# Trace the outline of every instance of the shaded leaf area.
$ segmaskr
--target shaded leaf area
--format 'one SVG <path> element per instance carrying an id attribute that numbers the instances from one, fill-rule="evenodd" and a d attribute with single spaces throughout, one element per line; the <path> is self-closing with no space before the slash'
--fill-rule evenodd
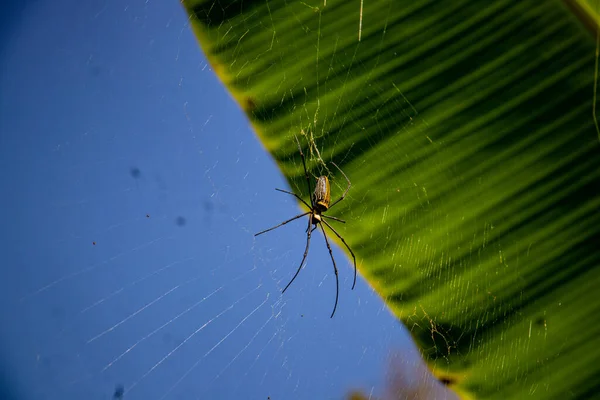
<path id="1" fill-rule="evenodd" d="M 600 301 L 596 293 L 600 280 L 600 147 L 591 116 L 595 42 L 563 1 L 441 1 L 371 0 L 357 1 L 335 0 L 205 1 L 184 1 L 199 42 L 218 75 L 247 113 L 260 138 L 298 194 L 303 192 L 303 171 L 293 135 L 299 136 L 313 176 L 328 174 L 332 180 L 333 198 L 343 190 L 345 180 L 328 162 L 335 161 L 354 183 L 346 201 L 336 206 L 334 215 L 349 221 L 340 230 L 357 255 L 360 271 L 409 330 L 436 376 L 466 398 L 587 398 L 598 390 L 594 380 L 600 373 L 600 349 L 595 345 L 600 329 Z M 341 270 L 342 286 L 350 288 L 350 269 Z M 351 291 L 340 293 L 340 308 Z"/>

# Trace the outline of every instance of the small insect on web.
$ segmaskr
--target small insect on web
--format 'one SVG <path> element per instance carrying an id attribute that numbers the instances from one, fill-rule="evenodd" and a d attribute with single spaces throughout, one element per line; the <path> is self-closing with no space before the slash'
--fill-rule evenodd
<path id="1" fill-rule="evenodd" d="M 323 225 L 327 226 L 342 242 L 352 255 L 354 266 L 354 278 L 352 289 L 355 287 L 357 271 L 355 255 L 345 240 L 325 219 L 330 219 L 338 222 L 345 223 L 345 221 L 335 217 L 322 214 L 345 198 L 351 186 L 351 182 L 345 174 L 335 163 L 331 163 L 339 170 L 346 180 L 348 184 L 347 188 L 339 199 L 330 204 L 330 185 L 327 176 L 321 176 L 317 178 L 316 186 L 314 192 L 312 192 L 310 178 L 306 168 L 305 157 L 303 153 L 298 139 L 296 138 L 300 155 L 301 156 L 309 193 L 312 193 L 310 205 L 298 195 L 295 193 L 276 188 L 275 190 L 295 196 L 299 200 L 310 209 L 310 211 L 300 214 L 281 223 L 275 226 L 255 234 L 257 236 L 278 228 L 288 223 L 304 216 L 309 216 L 308 222 L 306 246 L 302 260 L 295 274 L 291 280 L 282 291 L 283 294 L 299 274 L 308 254 L 311 236 L 312 232 L 320 226 L 333 264 L 336 281 L 336 294 L 334 307 L 330 319 L 334 316 L 337 307 L 339 292 L 339 286 L 338 271 L 334 257 Z"/>

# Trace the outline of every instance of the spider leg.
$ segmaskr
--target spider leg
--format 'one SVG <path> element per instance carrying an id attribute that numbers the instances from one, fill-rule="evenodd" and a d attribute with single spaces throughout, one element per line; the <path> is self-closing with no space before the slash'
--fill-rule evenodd
<path id="1" fill-rule="evenodd" d="M 342 174 L 346 180 L 348 184 L 348 185 L 345 191 L 339 199 L 332 203 L 329 207 L 330 210 L 335 204 L 336 204 L 343 200 L 347 194 L 351 186 L 351 183 L 347 176 L 345 174 L 335 163 L 331 162 Z"/>
<path id="2" fill-rule="evenodd" d="M 322 214 L 321 213 L 321 217 L 322 217 L 334 220 L 342 223 L 346 223 L 346 221 L 336 217 L 326 215 Z"/>
<path id="3" fill-rule="evenodd" d="M 313 228 L 312 226 L 311 233 L 317 228 L 315 225 Z M 307 233 L 309 228 L 307 226 L 307 230 L 306 228 L 305 233 Z"/>
<path id="4" fill-rule="evenodd" d="M 309 214 L 312 212 L 311 211 L 301 214 L 298 215 L 279 224 L 275 226 L 257 233 L 254 235 L 255 237 L 264 233 L 268 232 L 284 225 L 294 220 Z"/>
<path id="5" fill-rule="evenodd" d="M 311 231 L 312 215 L 309 219 L 309 221 L 307 229 L 307 241 L 305 251 L 301 262 L 295 274 L 291 280 L 282 291 L 282 295 L 284 293 L 296 278 L 298 275 L 303 265 L 308 253 L 309 249 L 311 234 L 314 229 L 312 230 Z"/>
<path id="6" fill-rule="evenodd" d="M 335 274 L 336 282 L 336 295 L 335 302 L 332 314 L 331 314 L 330 318 L 332 318 L 335 313 L 337 307 L 339 292 L 339 284 L 338 271 L 335 260 L 333 256 L 332 250 L 330 245 L 325 231 L 322 224 L 318 223 L 323 233 L 327 247 L 329 251 L 330 256 L 332 260 Z"/>
<path id="7" fill-rule="evenodd" d="M 305 161 L 305 157 L 302 151 L 300 143 L 297 137 L 294 135 L 296 142 L 297 142 L 298 148 L 302 161 L 306 179 L 309 191 L 309 195 L 313 193 L 311 187 L 309 174 L 308 174 Z M 313 209 L 313 204 L 312 195 L 311 197 L 311 205 L 309 208 Z"/>
<path id="8" fill-rule="evenodd" d="M 354 279 L 352 289 L 353 290 L 355 286 L 356 282 L 357 271 L 356 262 L 355 256 L 352 250 L 346 242 L 344 238 L 328 223 L 324 220 L 321 221 L 340 239 L 352 255 L 354 264 Z"/>
<path id="9" fill-rule="evenodd" d="M 276 188 L 275 189 L 275 190 L 288 194 L 295 196 L 298 199 L 305 205 L 310 209 L 312 208 L 308 203 L 303 200 L 300 196 L 295 193 L 288 191 Z"/>

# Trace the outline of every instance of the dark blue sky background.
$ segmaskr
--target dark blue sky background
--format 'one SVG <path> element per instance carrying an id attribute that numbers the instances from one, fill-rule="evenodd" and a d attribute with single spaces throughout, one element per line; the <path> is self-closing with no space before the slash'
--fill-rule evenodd
<path id="1" fill-rule="evenodd" d="M 334 319 L 329 318 L 335 295 L 335 282 L 329 257 L 321 234 L 315 231 L 307 266 L 283 297 L 280 293 L 300 262 L 305 243 L 304 219 L 256 239 L 252 235 L 300 212 L 296 200 L 272 189 L 288 187 L 273 161 L 257 140 L 247 120 L 208 65 L 187 24 L 186 16 L 178 2 L 134 1 L 39 1 L 6 12 L 0 47 L 0 174 L 2 194 L 0 198 L 2 265 L 0 272 L 0 372 L 7 388 L 18 399 L 111 399 L 118 385 L 125 387 L 124 399 L 341 399 L 352 387 L 382 395 L 390 357 L 401 355 L 401 364 L 410 372 L 417 360 L 407 334 L 361 278 L 352 292 L 352 269 L 348 258 L 336 247 L 334 253 L 340 268 L 340 302 Z M 359 221 L 350 221 L 339 230 L 360 229 Z M 343 188 L 333 185 L 334 197 Z"/>

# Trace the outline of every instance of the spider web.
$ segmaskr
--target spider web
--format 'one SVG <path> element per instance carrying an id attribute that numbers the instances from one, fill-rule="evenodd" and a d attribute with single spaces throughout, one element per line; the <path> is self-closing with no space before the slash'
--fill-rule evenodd
<path id="1" fill-rule="evenodd" d="M 255 138 L 239 108 L 224 91 L 197 47 L 183 11 L 176 4 L 99 2 L 94 4 L 36 4 L 28 9 L 10 47 L 11 60 L 2 69 L 2 132 L 7 132 L 1 158 L 15 175 L 3 172 L 10 198 L 3 200 L 5 213 L 6 261 L 10 267 L 2 275 L 3 331 L 1 352 L 12 381 L 24 398 L 151 399 L 225 398 L 280 399 L 340 398 L 359 388 L 371 398 L 385 398 L 390 380 L 400 376 L 412 392 L 446 398 L 427 373 L 412 373 L 423 367 L 405 332 L 368 285 L 360 279 L 352 292 L 352 263 L 336 246 L 333 251 L 340 271 L 340 300 L 334 320 L 329 319 L 335 288 L 331 263 L 321 233 L 314 232 L 307 264 L 285 295 L 279 294 L 297 268 L 305 243 L 304 222 L 293 223 L 256 240 L 252 235 L 299 212 L 297 201 L 272 189 L 288 187 Z M 318 107 L 301 132 L 290 132 L 309 145 L 307 159 L 328 176 L 331 152 L 319 143 L 328 123 L 319 119 Z M 399 107 L 411 122 L 419 116 L 407 98 Z M 346 183 L 333 181 L 332 199 L 341 195 Z M 361 226 L 360 209 L 344 229 Z M 406 196 L 427 195 L 418 187 L 411 187 Z M 308 199 L 307 189 L 299 185 L 291 189 Z M 318 35 L 315 39 L 315 62 L 319 62 Z M 55 23 L 68 17 L 62 30 Z M 391 361 L 396 372 L 386 376 Z M 359 39 L 363 22 L 357 21 Z M 45 59 L 44 66 L 31 60 Z"/>

